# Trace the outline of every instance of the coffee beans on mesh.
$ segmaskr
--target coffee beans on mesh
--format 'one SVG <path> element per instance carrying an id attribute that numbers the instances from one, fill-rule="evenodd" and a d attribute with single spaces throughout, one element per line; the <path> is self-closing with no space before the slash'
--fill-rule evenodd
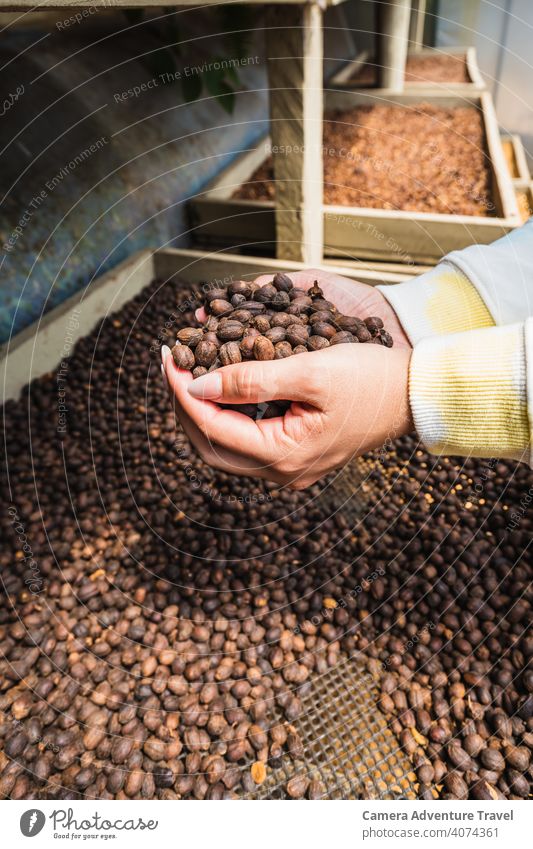
<path id="1" fill-rule="evenodd" d="M 12 799 L 234 799 L 264 791 L 290 769 L 282 791 L 287 799 L 326 797 L 339 786 L 315 768 L 313 738 L 303 734 L 306 701 L 317 678 L 348 663 L 365 665 L 377 684 L 380 709 L 415 770 L 420 798 L 525 799 L 532 791 L 533 673 L 530 469 L 512 462 L 430 456 L 409 436 L 368 456 L 373 464 L 364 485 L 376 492 L 367 514 L 355 525 L 344 510 L 328 509 L 329 478 L 301 493 L 224 474 L 204 464 L 176 424 L 159 373 L 159 346 L 193 323 L 193 313 L 175 309 L 191 295 L 178 280 L 155 282 L 78 343 L 63 372 L 67 424 L 57 429 L 58 372 L 43 376 L 2 409 L 5 462 L 0 470 L 0 493 L 8 507 L 0 513 L 0 569 L 3 598 L 0 608 L 0 794 Z M 181 316 L 169 331 L 160 316 Z M 342 717 L 331 716 L 333 728 L 342 726 Z"/>

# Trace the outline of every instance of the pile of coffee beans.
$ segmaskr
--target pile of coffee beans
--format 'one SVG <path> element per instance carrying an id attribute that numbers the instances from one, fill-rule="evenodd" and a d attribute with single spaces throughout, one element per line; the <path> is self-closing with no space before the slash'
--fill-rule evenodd
<path id="1" fill-rule="evenodd" d="M 2 409 L 6 463 L 0 474 L 0 492 L 7 506 L 0 516 L 0 572 L 4 597 L 0 610 L 0 794 L 11 799 L 232 799 L 255 794 L 284 764 L 294 765 L 283 791 L 287 799 L 327 797 L 328 788 L 317 779 L 310 743 L 301 733 L 302 711 L 316 678 L 346 662 L 364 663 L 377 682 L 380 708 L 414 766 L 420 798 L 525 798 L 531 795 L 533 731 L 533 640 L 531 636 L 531 473 L 525 466 L 491 460 L 458 460 L 430 456 L 410 437 L 376 452 L 365 487 L 377 493 L 369 511 L 356 526 L 326 507 L 329 479 L 299 493 L 219 473 L 202 463 L 176 424 L 159 373 L 159 347 L 176 337 L 173 315 L 186 327 L 194 320 L 183 283 L 174 280 L 154 283 L 80 342 L 61 373 L 66 422 L 58 417 L 58 373 L 44 376 Z"/>
<path id="2" fill-rule="evenodd" d="M 203 304 L 208 317 L 203 327 L 189 326 L 179 330 L 171 353 L 178 368 L 192 371 L 193 377 L 197 378 L 220 367 L 249 360 L 271 361 L 310 351 L 318 351 L 333 345 L 370 342 L 392 348 L 393 341 L 379 317 L 358 318 L 341 314 L 333 302 L 327 300 L 317 281 L 308 291 L 295 286 L 287 274 L 277 273 L 270 284 L 260 286 L 255 282 L 236 281 L 223 288 L 214 288 L 207 292 Z M 270 418 L 281 415 L 290 405 L 289 401 L 271 402 L 261 410 L 255 405 L 232 405 L 233 409 L 253 417 Z"/>
<path id="3" fill-rule="evenodd" d="M 470 105 L 448 107 L 419 101 L 410 105 L 382 102 L 326 113 L 323 130 L 324 204 L 378 209 L 481 216 L 494 216 L 496 205 L 491 180 L 491 168 L 486 153 L 486 138 L 482 111 Z M 250 200 L 275 200 L 276 184 L 273 171 L 273 157 L 269 156 L 255 171 L 246 182 L 234 192 L 234 197 Z"/>

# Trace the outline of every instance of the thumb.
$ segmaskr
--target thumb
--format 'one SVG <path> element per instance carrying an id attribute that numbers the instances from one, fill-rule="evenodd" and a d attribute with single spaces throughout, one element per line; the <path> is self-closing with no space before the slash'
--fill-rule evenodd
<path id="1" fill-rule="evenodd" d="M 188 385 L 188 392 L 195 398 L 227 403 L 260 403 L 272 400 L 288 400 L 309 403 L 321 408 L 324 395 L 324 370 L 317 356 L 320 352 L 312 352 L 302 356 L 297 354 L 285 359 L 270 361 L 252 361 L 223 367 L 198 378 Z"/>

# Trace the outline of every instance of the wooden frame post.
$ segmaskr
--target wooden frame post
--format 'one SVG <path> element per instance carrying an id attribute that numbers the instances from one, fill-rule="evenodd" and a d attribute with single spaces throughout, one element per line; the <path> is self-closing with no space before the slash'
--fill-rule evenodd
<path id="1" fill-rule="evenodd" d="M 380 2 L 378 6 L 379 32 L 379 63 L 378 74 L 380 87 L 400 92 L 404 89 L 405 69 L 409 37 L 409 31 L 411 4 L 411 0 L 387 0 L 387 2 Z"/>
<path id="2" fill-rule="evenodd" d="M 414 53 L 418 53 L 424 48 L 424 32 L 426 9 L 426 0 L 412 0 L 412 5 L 409 29 L 409 52 Z"/>
<path id="3" fill-rule="evenodd" d="M 317 3 L 301 6 L 271 7 L 268 11 L 266 35 L 266 54 L 268 58 L 271 133 L 276 191 L 276 237 L 278 257 L 311 264 L 321 263 L 323 253 L 323 158 L 322 143 L 323 121 L 323 60 L 322 9 Z"/>

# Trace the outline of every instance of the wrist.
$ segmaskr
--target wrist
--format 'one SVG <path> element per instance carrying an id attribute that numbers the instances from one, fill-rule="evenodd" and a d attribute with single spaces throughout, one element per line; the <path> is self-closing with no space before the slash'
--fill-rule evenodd
<path id="1" fill-rule="evenodd" d="M 490 313 L 475 287 L 461 271 L 450 263 L 444 261 L 427 273 L 399 284 L 388 286 L 377 286 L 381 293 L 391 306 L 410 342 L 414 347 L 421 339 L 493 326 L 494 322 Z"/>

